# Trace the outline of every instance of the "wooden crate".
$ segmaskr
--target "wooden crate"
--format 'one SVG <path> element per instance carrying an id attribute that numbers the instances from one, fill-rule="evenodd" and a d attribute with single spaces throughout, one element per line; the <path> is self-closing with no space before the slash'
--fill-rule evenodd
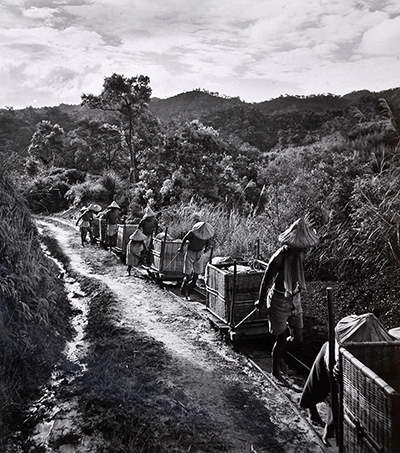
<path id="1" fill-rule="evenodd" d="M 132 233 L 138 228 L 138 224 L 119 224 L 118 227 L 116 248 L 115 246 L 116 251 L 124 255 L 126 255 L 126 247 L 129 241 L 129 238 Z"/>
<path id="2" fill-rule="evenodd" d="M 184 254 L 179 252 L 181 245 L 181 240 L 160 239 L 154 238 L 153 241 L 153 248 L 151 252 L 152 256 L 152 263 L 150 267 L 150 270 L 158 274 L 159 277 L 164 280 L 179 280 L 184 278 L 183 269 L 183 264 Z"/>
<path id="3" fill-rule="evenodd" d="M 378 452 L 387 453 L 400 452 L 400 342 L 349 343 L 340 348 L 340 357 L 343 377 L 342 396 L 341 451 L 345 453 Z"/>
<path id="4" fill-rule="evenodd" d="M 232 272 L 233 263 L 215 264 L 208 263 L 206 270 L 206 306 L 212 313 L 232 327 L 238 325 L 254 308 L 254 303 L 258 299 L 259 291 L 264 272 L 263 270 L 253 270 L 242 272 Z M 266 307 L 262 306 L 258 312 L 256 312 L 241 324 L 241 328 L 249 328 L 253 327 L 257 324 L 262 324 L 267 332 L 268 320 Z M 247 263 L 236 263 L 241 267 Z"/>
<path id="5" fill-rule="evenodd" d="M 99 226 L 99 219 L 95 218 L 93 218 L 92 226 L 93 230 L 93 237 L 95 238 L 99 238 L 100 233 Z"/>

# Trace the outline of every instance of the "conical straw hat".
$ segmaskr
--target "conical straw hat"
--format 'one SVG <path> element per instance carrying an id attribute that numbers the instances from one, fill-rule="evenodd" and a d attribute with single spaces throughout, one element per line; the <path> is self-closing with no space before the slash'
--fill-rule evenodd
<path id="1" fill-rule="evenodd" d="M 137 229 L 129 236 L 130 241 L 131 240 L 136 241 L 143 241 L 147 238 L 146 237 L 142 232 L 141 230 Z"/>
<path id="2" fill-rule="evenodd" d="M 292 224 L 289 228 L 279 235 L 278 239 L 283 245 L 287 245 L 291 247 L 301 249 L 306 248 L 317 245 L 320 240 L 314 230 L 307 224 L 303 218 L 300 218 Z"/>
<path id="3" fill-rule="evenodd" d="M 343 318 L 338 322 L 335 330 L 337 338 L 340 343 L 349 342 L 369 342 L 388 341 L 392 341 L 390 334 L 386 331 L 374 314 L 370 313 L 367 313 L 362 315 L 350 315 Z"/>
<path id="4" fill-rule="evenodd" d="M 102 209 L 100 205 L 96 204 L 90 204 L 88 208 L 90 210 L 97 213 L 101 211 Z"/>
<path id="5" fill-rule="evenodd" d="M 114 201 L 107 207 L 109 208 L 113 208 L 120 209 L 119 205 Z"/>
<path id="6" fill-rule="evenodd" d="M 206 240 L 211 239 L 214 235 L 214 229 L 209 223 L 205 222 L 198 222 L 193 226 L 192 230 L 195 235 L 196 236 L 201 239 Z"/>
<path id="7" fill-rule="evenodd" d="M 143 218 L 151 217 L 155 217 L 155 213 L 152 211 L 150 207 L 146 207 L 144 211 L 144 215 Z"/>

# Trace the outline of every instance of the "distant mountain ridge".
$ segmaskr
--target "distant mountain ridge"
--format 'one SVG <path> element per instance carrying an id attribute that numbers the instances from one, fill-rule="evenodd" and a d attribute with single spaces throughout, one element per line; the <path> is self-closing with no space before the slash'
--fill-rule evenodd
<path id="1" fill-rule="evenodd" d="M 221 97 L 212 93 L 197 90 L 180 94 L 166 99 L 153 98 L 149 105 L 149 110 L 165 124 L 172 122 L 178 124 L 197 119 L 207 126 L 214 127 L 223 137 L 230 138 L 235 137 L 263 151 L 267 151 L 273 148 L 278 142 L 299 144 L 312 143 L 333 129 L 330 124 L 347 115 L 350 107 L 355 107 L 366 113 L 376 111 L 379 98 L 385 98 L 397 113 L 400 123 L 400 87 L 375 93 L 365 90 L 357 91 L 341 96 L 330 94 L 325 94 L 306 96 L 291 96 L 287 95 L 258 103 L 246 103 L 237 98 Z"/>
<path id="2" fill-rule="evenodd" d="M 355 91 L 342 96 L 331 94 L 324 94 L 305 96 L 297 96 L 287 95 L 257 103 L 250 103 L 242 101 L 238 98 L 231 98 L 223 97 L 204 91 L 196 90 L 179 94 L 175 96 L 164 99 L 156 98 L 152 99 L 149 106 L 150 111 L 164 121 L 169 121 L 175 118 L 181 118 L 186 116 L 191 119 L 201 116 L 207 113 L 222 111 L 235 107 L 244 106 L 256 109 L 265 114 L 269 114 L 284 113 L 296 111 L 307 111 L 324 112 L 327 110 L 338 109 L 342 110 L 366 97 L 377 98 L 384 97 L 390 102 L 394 103 L 396 108 L 400 108 L 400 87 L 378 92 L 373 92 L 366 90 Z"/>

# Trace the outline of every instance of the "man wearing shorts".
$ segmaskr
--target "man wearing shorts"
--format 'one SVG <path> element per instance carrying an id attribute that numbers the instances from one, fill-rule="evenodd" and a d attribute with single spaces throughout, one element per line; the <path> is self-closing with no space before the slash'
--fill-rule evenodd
<path id="1" fill-rule="evenodd" d="M 183 237 L 179 252 L 183 253 L 186 244 L 187 242 L 187 249 L 185 253 L 183 267 L 183 272 L 185 276 L 182 283 L 181 290 L 182 294 L 186 297 L 189 298 L 192 291 L 196 284 L 198 277 L 203 271 L 203 255 L 209 246 L 209 240 L 214 236 L 214 230 L 212 226 L 206 222 L 197 222 L 189 232 Z"/>
<path id="2" fill-rule="evenodd" d="M 276 336 L 276 340 L 272 350 L 273 368 L 272 375 L 281 380 L 281 370 L 284 366 L 283 357 L 287 347 L 303 342 L 303 320 L 300 293 L 306 288 L 303 265 L 305 252 L 308 248 L 318 243 L 318 238 L 316 234 L 301 217 L 284 232 L 278 238 L 282 245 L 271 258 L 265 271 L 260 288 L 259 299 L 256 303 L 256 307 L 263 303 L 267 303 L 270 333 Z M 288 327 L 290 331 L 290 336 L 288 336 Z"/>

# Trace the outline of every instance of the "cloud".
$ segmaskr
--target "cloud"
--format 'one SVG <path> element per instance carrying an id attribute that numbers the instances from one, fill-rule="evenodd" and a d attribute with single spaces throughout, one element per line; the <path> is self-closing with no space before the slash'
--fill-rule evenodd
<path id="1" fill-rule="evenodd" d="M 31 103 L 30 94 L 45 104 L 55 100 L 71 103 L 79 102 L 82 92 L 99 94 L 105 77 L 117 72 L 129 76 L 140 74 L 149 75 L 155 96 L 165 97 L 199 87 L 253 101 L 259 101 L 285 93 L 308 94 L 330 91 L 339 94 L 358 89 L 382 89 L 396 86 L 398 78 L 395 69 L 400 53 L 400 4 L 397 0 L 242 0 L 165 0 L 1 0 L 2 27 L 0 31 L 0 48 L 2 64 L 0 75 L 4 87 L 0 103 L 24 102 L 22 94 L 24 88 L 26 105 Z M 376 64 L 385 64 L 385 71 Z"/>
<path id="2" fill-rule="evenodd" d="M 372 55 L 379 55 L 393 56 L 399 58 L 400 54 L 400 16 L 393 18 L 389 18 L 378 23 L 370 29 L 365 32 L 362 39 L 358 51 L 367 56 Z"/>

